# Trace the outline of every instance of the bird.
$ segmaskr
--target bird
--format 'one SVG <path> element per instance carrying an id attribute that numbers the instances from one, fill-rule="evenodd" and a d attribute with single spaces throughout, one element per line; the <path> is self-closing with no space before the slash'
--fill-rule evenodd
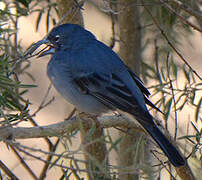
<path id="1" fill-rule="evenodd" d="M 120 110 L 133 116 L 153 139 L 159 146 L 173 166 L 178 167 L 185 165 L 185 160 L 175 146 L 171 143 L 157 126 L 154 121 L 154 119 L 148 110 L 146 104 L 158 110 L 158 108 L 149 101 L 147 97 L 151 94 L 144 85 L 140 78 L 128 67 L 124 63 L 118 55 L 110 48 L 95 37 L 91 32 L 76 24 L 71 24 L 67 23 L 54 27 L 46 37 L 34 44 L 34 45 L 30 52 L 31 54 L 43 44 L 47 44 L 47 48 L 41 51 L 38 57 L 49 55 L 51 55 L 51 58 L 47 66 L 47 75 L 58 92 L 69 102 L 75 106 L 79 110 L 94 115 L 99 115 L 111 111 Z"/>

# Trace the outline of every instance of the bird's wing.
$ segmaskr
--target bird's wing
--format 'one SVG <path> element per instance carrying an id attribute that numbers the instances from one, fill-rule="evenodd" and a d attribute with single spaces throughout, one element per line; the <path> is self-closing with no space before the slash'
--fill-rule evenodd
<path id="1" fill-rule="evenodd" d="M 178 151 L 168 140 L 158 128 L 153 121 L 153 119 L 149 112 L 145 112 L 138 104 L 137 97 L 135 97 L 130 90 L 125 84 L 117 75 L 113 74 L 108 75 L 101 73 L 88 73 L 79 78 L 75 78 L 74 81 L 83 94 L 84 93 L 94 96 L 94 97 L 107 106 L 113 108 L 118 108 L 135 116 L 139 122 L 144 128 L 153 138 L 161 148 L 167 156 L 174 166 L 179 166 L 184 165 L 184 160 Z"/>
<path id="2" fill-rule="evenodd" d="M 151 94 L 150 93 L 146 87 L 144 85 L 140 78 L 131 70 L 127 67 L 128 69 L 128 71 L 135 82 L 144 95 L 146 95 L 147 97 Z"/>
<path id="3" fill-rule="evenodd" d="M 113 109 L 117 108 L 123 111 L 130 113 L 136 109 L 140 108 L 139 107 L 138 102 L 134 96 L 133 95 L 131 91 L 120 78 L 116 75 L 112 73 L 109 75 L 110 74 L 98 73 L 89 73 L 76 78 L 73 80 L 76 84 L 82 93 L 85 93 L 93 96 L 99 100 L 101 102 L 107 106 Z"/>
<path id="4" fill-rule="evenodd" d="M 131 76 L 143 94 L 144 96 L 145 103 L 156 110 L 163 114 L 165 114 L 157 107 L 147 98 L 150 94 L 150 93 L 146 87 L 144 85 L 140 78 L 132 71 L 128 68 L 128 71 Z"/>

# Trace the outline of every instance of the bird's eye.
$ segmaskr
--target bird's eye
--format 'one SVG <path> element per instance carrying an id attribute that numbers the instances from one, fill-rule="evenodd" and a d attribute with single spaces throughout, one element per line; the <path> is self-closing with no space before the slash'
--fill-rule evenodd
<path id="1" fill-rule="evenodd" d="M 60 37 L 59 35 L 56 35 L 54 39 L 55 42 L 58 42 Z"/>

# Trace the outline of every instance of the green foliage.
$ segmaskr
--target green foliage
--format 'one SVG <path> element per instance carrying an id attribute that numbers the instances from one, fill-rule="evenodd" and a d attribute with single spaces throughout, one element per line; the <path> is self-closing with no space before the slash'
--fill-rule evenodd
<path id="1" fill-rule="evenodd" d="M 151 79 L 156 81 L 156 85 L 152 85 L 150 89 L 154 92 L 153 95 L 160 97 L 156 104 L 161 108 L 163 108 L 165 113 L 165 120 L 167 121 L 171 111 L 173 107 L 176 107 L 176 111 L 180 111 L 189 106 L 190 107 L 192 106 L 195 110 L 195 120 L 197 123 L 199 116 L 200 110 L 201 100 L 196 102 L 196 98 L 202 89 L 201 83 L 197 80 L 192 69 L 188 68 L 186 64 L 180 63 L 180 61 L 176 59 L 175 51 L 177 50 L 180 53 L 177 49 L 181 46 L 182 39 L 192 34 L 192 27 L 187 24 L 178 17 L 181 16 L 188 20 L 192 15 L 182 9 L 174 3 L 167 3 L 175 12 L 175 13 L 168 9 L 163 3 L 159 5 L 159 1 L 154 0 L 149 1 L 155 5 L 149 7 L 149 10 L 153 17 L 152 17 L 144 7 L 141 15 L 143 27 L 147 24 L 153 24 L 143 29 L 143 33 L 147 33 L 149 35 L 145 36 L 143 47 L 150 47 L 154 46 L 152 54 L 155 54 L 149 59 L 144 58 L 144 62 L 142 64 L 142 76 L 145 82 L 149 82 Z M 184 7 L 189 7 L 194 9 L 195 6 L 197 6 L 197 1 L 184 1 Z M 185 79 L 184 86 L 183 88 L 178 88 L 179 83 L 181 87 L 182 85 L 181 79 Z M 176 49 L 172 48 L 168 41 L 169 40 Z M 166 57 L 169 52 L 170 58 Z M 176 98 L 174 103 L 173 98 Z M 159 27 L 155 24 L 157 23 Z M 154 20 L 156 21 L 154 24 Z"/>
<path id="2" fill-rule="evenodd" d="M 154 96 L 159 98 L 154 104 L 164 112 L 164 118 L 167 128 L 167 123 L 173 115 L 173 112 L 177 113 L 182 111 L 188 107 L 191 108 L 190 114 L 194 114 L 194 119 L 192 119 L 191 124 L 194 130 L 193 134 L 181 137 L 178 139 L 186 139 L 192 146 L 192 156 L 200 160 L 202 159 L 201 152 L 201 130 L 195 124 L 200 123 L 201 119 L 200 115 L 202 98 L 197 98 L 202 89 L 202 83 L 198 81 L 193 71 L 184 64 L 179 62 L 176 58 L 174 49 L 169 44 L 167 39 L 162 35 L 162 31 L 155 25 L 154 20 L 156 21 L 172 44 L 177 48 L 181 46 L 182 38 L 192 34 L 192 29 L 189 25 L 181 21 L 178 16 L 172 12 L 157 0 L 149 0 L 149 9 L 154 19 L 153 20 L 144 7 L 140 7 L 142 10 L 141 19 L 142 27 L 147 27 L 142 29 L 143 37 L 143 52 L 150 47 L 154 47 L 152 53 L 154 54 L 147 59 L 145 57 L 142 66 L 142 78 L 145 82 L 156 81 L 149 88 Z M 15 1 L 4 1 L 5 8 L 0 10 L 0 121 L 1 125 L 16 124 L 22 121 L 30 119 L 29 107 L 31 103 L 22 96 L 30 90 L 28 89 L 36 86 L 34 85 L 28 85 L 21 83 L 18 77 L 22 75 L 27 75 L 34 80 L 29 71 L 30 64 L 28 60 L 23 57 L 23 50 L 18 39 L 18 30 L 17 23 L 19 18 L 33 13 L 37 13 L 35 26 L 37 31 L 42 26 L 42 18 L 45 18 L 47 33 L 51 24 L 56 25 L 56 15 L 58 15 L 57 3 L 50 0 L 17 0 Z M 50 169 L 61 163 L 62 176 L 59 179 L 67 179 L 71 178 L 78 179 L 83 179 L 79 173 L 79 159 L 75 156 L 80 153 L 82 149 L 76 151 L 67 155 L 69 146 L 75 142 L 72 139 L 78 134 L 78 130 L 67 136 L 69 138 L 63 143 L 64 152 L 51 161 Z M 118 146 L 122 139 L 121 137 L 114 140 L 108 131 L 106 136 L 98 140 L 107 144 L 109 154 L 113 151 L 118 152 Z M 168 4 L 173 8 L 178 15 L 183 16 L 186 20 L 193 16 L 172 3 Z M 142 151 L 140 146 L 145 142 L 142 136 L 140 141 L 130 147 L 137 149 L 134 160 L 134 162 Z M 199 5 L 197 1 L 191 0 L 183 0 L 187 7 L 193 8 Z M 112 173 L 111 179 L 118 179 L 116 171 L 118 167 L 114 166 L 110 168 Z M 89 131 L 86 138 L 90 139 L 96 129 L 94 124 Z M 152 170 L 143 165 L 137 167 L 144 172 Z M 68 165 L 69 169 L 62 166 L 64 157 L 66 157 L 65 161 L 70 160 Z M 103 180 L 108 178 L 98 175 L 97 179 Z M 101 164 L 97 164 L 102 171 Z M 183 85 L 180 78 L 184 79 Z M 15 12 L 10 10 L 15 8 Z M 115 4 L 117 1 L 113 1 Z"/>
<path id="3" fill-rule="evenodd" d="M 0 33 L 1 31 L 0 40 L 0 123 L 5 125 L 6 124 L 15 123 L 25 120 L 29 117 L 29 107 L 30 103 L 28 100 L 24 99 L 23 95 L 27 92 L 29 88 L 36 87 L 35 85 L 27 85 L 20 82 L 19 77 L 21 74 L 25 73 L 30 64 L 27 60 L 26 64 L 25 66 L 24 60 L 19 57 L 23 50 L 21 46 L 15 39 L 17 40 L 17 25 L 16 27 L 17 22 L 20 17 L 28 14 L 28 2 L 22 1 L 19 4 L 17 1 L 15 2 L 4 1 L 4 7 L 0 11 Z M 23 3 L 24 3 L 25 7 L 21 7 L 21 3 Z"/>
<path id="4" fill-rule="evenodd" d="M 46 18 L 46 30 L 47 32 L 51 29 L 49 29 L 50 27 L 50 23 L 51 21 L 53 25 L 56 25 L 56 18 L 53 14 L 59 15 L 58 8 L 57 10 L 57 5 L 58 4 L 54 3 L 49 2 L 49 3 L 46 2 L 44 7 L 40 8 L 39 8 L 36 10 L 34 11 L 38 12 L 36 23 L 36 31 L 38 31 L 40 23 L 41 23 L 42 18 L 43 14 Z"/>
<path id="5" fill-rule="evenodd" d="M 167 3 L 177 14 L 172 12 L 162 4 L 158 4 L 159 1 L 152 0 L 155 5 L 148 7 L 149 10 L 143 9 L 141 19 L 142 17 L 142 26 L 147 28 L 142 29 L 144 39 L 143 43 L 143 53 L 149 47 L 153 55 L 148 58 L 143 58 L 142 69 L 142 78 L 149 84 L 152 95 L 157 98 L 155 105 L 161 109 L 164 113 L 165 127 L 168 128 L 168 122 L 172 120 L 177 124 L 179 119 L 182 117 L 187 124 L 191 116 L 191 124 L 194 130 L 189 135 L 178 138 L 179 139 L 187 139 L 186 143 L 189 153 L 192 149 L 192 157 L 195 156 L 195 162 L 201 161 L 201 131 L 197 127 L 197 123 L 201 124 L 201 109 L 202 97 L 201 99 L 202 86 L 201 82 L 192 69 L 187 66 L 181 59 L 176 57 L 176 50 L 182 56 L 180 49 L 182 49 L 182 43 L 186 39 L 189 43 L 189 38 L 192 34 L 192 27 L 187 24 L 178 17 L 182 16 L 185 20 L 189 21 L 191 17 L 193 18 L 192 14 L 182 9 L 174 3 Z M 183 7 L 188 7 L 193 10 L 197 8 L 197 1 L 184 1 Z M 175 138 L 179 129 L 177 127 L 174 132 Z M 147 27 L 147 23 L 152 25 Z M 184 128 L 182 128 L 184 133 L 186 133 Z M 190 62 L 184 58 L 190 64 L 193 62 Z M 185 111 L 187 115 L 183 115 Z M 152 81 L 152 84 L 148 83 Z M 196 21 L 197 17 L 195 17 Z M 196 27 L 197 23 L 195 23 Z"/>
<path id="6" fill-rule="evenodd" d="M 23 16 L 27 16 L 32 13 L 39 12 L 39 16 L 37 19 L 36 28 L 38 31 L 38 26 L 40 22 L 43 13 L 47 13 L 46 18 L 46 22 L 47 32 L 49 29 L 49 19 L 51 19 L 53 24 L 57 23 L 56 22 L 55 17 L 51 16 L 53 8 L 57 13 L 56 3 L 51 3 L 50 1 L 42 0 L 44 1 L 36 0 L 38 1 L 28 0 L 18 0 L 14 1 L 5 1 L 1 3 L 2 7 L 0 10 L 0 73 L 0 118 L 2 122 L 7 123 L 13 122 L 19 120 L 24 120 L 29 117 L 29 108 L 30 102 L 24 99 L 23 95 L 28 92 L 29 88 L 36 87 L 35 85 L 30 85 L 22 84 L 19 80 L 19 76 L 23 74 L 28 75 L 34 81 L 34 77 L 29 73 L 30 62 L 23 58 L 23 50 L 21 46 L 20 42 L 18 42 L 18 28 L 17 26 L 19 18 Z M 11 112 L 15 112 L 14 114 Z"/>
<path id="7" fill-rule="evenodd" d="M 1 123 L 9 123 L 14 122 L 20 120 L 20 121 L 25 120 L 26 120 L 29 115 L 28 113 L 29 111 L 29 101 L 24 99 L 23 96 L 27 91 L 29 89 L 27 88 L 36 87 L 35 85 L 29 85 L 23 84 L 19 81 L 17 79 L 17 81 L 12 78 L 12 73 L 11 69 L 9 61 L 8 63 L 9 57 L 7 56 L 1 56 L 0 59 L 0 110 L 0 115 Z M 16 113 L 11 113 L 13 112 L 18 112 Z"/>
<path id="8" fill-rule="evenodd" d="M 32 0 L 15 0 L 18 2 L 22 4 L 23 4 L 27 9 Z"/>
<path id="9" fill-rule="evenodd" d="M 202 159 L 201 149 L 202 147 L 201 141 L 202 137 L 202 129 L 197 128 L 195 124 L 196 123 L 191 122 L 192 128 L 193 126 L 194 134 L 195 135 L 188 135 L 180 137 L 179 139 L 185 139 L 192 144 L 192 151 L 190 155 L 191 156 L 197 160 L 201 161 Z"/>

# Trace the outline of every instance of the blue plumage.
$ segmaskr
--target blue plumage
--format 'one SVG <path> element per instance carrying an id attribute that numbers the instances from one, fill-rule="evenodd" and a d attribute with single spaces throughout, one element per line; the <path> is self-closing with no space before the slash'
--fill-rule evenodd
<path id="1" fill-rule="evenodd" d="M 51 60 L 48 65 L 48 75 L 54 86 L 63 96 L 66 99 L 80 110 L 92 114 L 100 114 L 112 110 L 119 109 L 133 115 L 157 143 L 173 165 L 177 167 L 185 164 L 185 161 L 178 151 L 167 139 L 155 124 L 152 117 L 148 111 L 145 102 L 149 105 L 157 109 L 146 97 L 150 94 L 141 81 L 121 60 L 116 53 L 104 44 L 96 39 L 94 35 L 80 26 L 72 24 L 65 24 L 57 27 L 51 31 L 46 39 L 39 41 L 37 45 L 40 46 L 43 42 L 51 44 L 49 50 L 43 52 L 40 56 L 52 54 Z"/>

